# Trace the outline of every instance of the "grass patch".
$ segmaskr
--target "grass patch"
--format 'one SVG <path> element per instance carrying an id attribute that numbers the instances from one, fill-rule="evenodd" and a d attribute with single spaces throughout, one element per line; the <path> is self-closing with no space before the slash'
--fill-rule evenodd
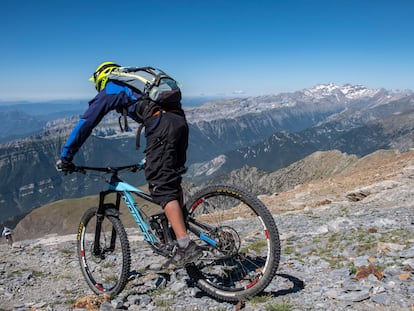
<path id="1" fill-rule="evenodd" d="M 294 243 L 291 241 L 286 241 L 284 244 L 282 251 L 282 253 L 287 254 L 292 254 L 294 252 L 295 246 L 294 248 Z"/>
<path id="2" fill-rule="evenodd" d="M 269 295 L 256 295 L 258 296 L 254 296 L 248 299 L 249 303 L 255 306 L 258 304 L 269 302 L 269 301 L 271 298 L 271 296 Z"/>
<path id="3" fill-rule="evenodd" d="M 356 274 L 357 270 L 357 268 L 354 263 L 355 262 L 351 262 L 348 267 L 350 274 L 351 275 L 352 275 Z"/>
<path id="4" fill-rule="evenodd" d="M 378 247 L 379 243 L 393 243 L 402 245 L 406 248 L 410 247 L 410 241 L 412 234 L 409 229 L 402 228 L 382 232 L 376 228 L 364 229 L 355 228 L 342 232 L 329 232 L 314 239 L 313 243 L 319 244 L 317 248 L 313 250 L 309 253 L 329 262 L 331 268 L 341 268 L 345 267 L 350 270 L 350 274 L 354 274 L 356 271 L 355 267 L 349 263 L 349 259 L 343 256 L 344 249 L 348 249 L 356 256 L 370 255 L 376 257 L 378 256 Z M 293 246 L 289 241 L 283 250 L 284 253 L 294 255 L 300 259 L 301 255 L 294 253 L 294 248 L 300 248 L 300 245 Z"/>
<path id="5" fill-rule="evenodd" d="M 22 273 L 26 270 L 13 270 L 15 271 L 11 271 L 8 275 L 9 277 L 20 276 L 18 277 L 22 276 Z"/>
<path id="6" fill-rule="evenodd" d="M 341 256 L 336 256 L 338 257 L 333 256 L 333 257 L 326 258 L 326 261 L 329 262 L 331 268 L 340 268 L 344 266 L 343 262 L 347 261 L 347 259 Z"/>
<path id="7" fill-rule="evenodd" d="M 34 270 L 33 269 L 32 274 L 34 277 L 43 277 L 47 275 L 43 272 Z"/>
<path id="8" fill-rule="evenodd" d="M 252 250 L 258 253 L 260 253 L 262 249 L 267 248 L 267 241 L 265 240 L 257 240 L 247 246 L 242 248 L 241 251 L 243 253 L 247 254 L 249 250 Z"/>
<path id="9" fill-rule="evenodd" d="M 77 300 L 73 298 L 71 298 L 66 300 L 65 299 L 65 304 L 73 306 L 73 304 L 74 306 Z"/>
<path id="10" fill-rule="evenodd" d="M 155 305 L 160 308 L 165 308 L 169 309 L 173 304 L 173 300 L 172 298 L 170 299 L 158 299 L 154 301 Z"/>
<path id="11" fill-rule="evenodd" d="M 60 249 L 60 252 L 66 255 L 71 255 L 75 254 L 75 251 L 72 249 Z"/>
<path id="12" fill-rule="evenodd" d="M 388 243 L 395 243 L 403 245 L 407 248 L 412 244 L 408 241 L 413 238 L 412 237 L 413 233 L 406 229 L 395 229 L 388 232 L 382 233 L 381 232 L 381 236 L 379 238 L 379 242 Z"/>
<path id="13" fill-rule="evenodd" d="M 111 276 L 107 276 L 103 281 L 106 283 L 114 283 L 118 282 L 118 276 L 116 275 L 109 275 Z"/>
<path id="14" fill-rule="evenodd" d="M 149 295 L 152 299 L 153 298 L 160 295 L 165 294 L 175 295 L 175 292 L 167 288 L 159 288 L 150 292 Z"/>
<path id="15" fill-rule="evenodd" d="M 269 304 L 266 305 L 265 308 L 266 311 L 290 311 L 294 310 L 294 306 L 291 304 L 283 301 L 281 302 L 273 302 Z"/>

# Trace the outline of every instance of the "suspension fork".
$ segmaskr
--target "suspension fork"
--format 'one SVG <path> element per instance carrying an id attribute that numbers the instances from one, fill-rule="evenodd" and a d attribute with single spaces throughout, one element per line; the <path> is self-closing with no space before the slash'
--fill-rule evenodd
<path id="1" fill-rule="evenodd" d="M 99 204 L 96 216 L 97 216 L 97 221 L 95 231 L 94 241 L 93 254 L 96 256 L 103 256 L 102 251 L 106 252 L 107 251 L 113 251 L 115 248 L 116 236 L 116 232 L 114 227 L 112 227 L 110 248 L 101 249 L 100 242 L 101 231 L 106 209 L 109 207 L 113 208 L 114 206 L 117 211 L 119 211 L 120 205 L 121 195 L 117 192 L 116 200 L 115 204 L 105 204 L 105 197 L 109 194 L 114 192 L 109 190 L 100 192 L 99 199 Z"/>

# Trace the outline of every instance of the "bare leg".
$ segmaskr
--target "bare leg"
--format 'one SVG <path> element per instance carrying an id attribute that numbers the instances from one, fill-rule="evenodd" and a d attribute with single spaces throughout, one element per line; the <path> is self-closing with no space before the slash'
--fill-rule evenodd
<path id="1" fill-rule="evenodd" d="M 167 218 L 171 224 L 177 239 L 186 238 L 187 236 L 187 232 L 184 221 L 183 213 L 180 204 L 178 200 L 174 200 L 167 203 L 164 208 L 164 211 Z"/>
<path id="2" fill-rule="evenodd" d="M 169 259 L 165 265 L 168 267 L 170 263 L 172 263 L 177 266 L 184 266 L 189 263 L 194 262 L 199 259 L 203 255 L 196 243 L 190 240 L 185 225 L 183 213 L 179 200 L 173 200 L 168 203 L 164 208 L 164 212 L 172 227 L 176 236 L 178 247 L 174 249 L 176 250 L 172 257 Z"/>

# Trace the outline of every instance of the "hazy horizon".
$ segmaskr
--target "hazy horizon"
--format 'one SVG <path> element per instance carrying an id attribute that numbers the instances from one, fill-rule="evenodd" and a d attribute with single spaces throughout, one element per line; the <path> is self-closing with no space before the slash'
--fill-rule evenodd
<path id="1" fill-rule="evenodd" d="M 0 62 L 3 73 L 0 77 L 0 100 L 43 100 L 73 98 L 92 98 L 96 93 L 93 84 L 87 80 L 102 61 L 114 61 L 124 66 L 144 66 L 149 65 L 163 69 L 181 83 L 184 96 L 221 96 L 232 97 L 268 95 L 308 88 L 318 83 L 361 84 L 369 88 L 412 89 L 414 84 L 414 61 L 414 43 L 412 39 L 414 2 L 405 0 L 350 1 L 310 0 L 280 1 L 266 0 L 257 2 L 223 1 L 213 0 L 206 2 L 184 0 L 172 2 L 145 2 L 126 0 L 121 4 L 106 0 L 94 2 L 76 0 L 69 2 L 47 0 L 41 1 L 3 0 L 0 15 L 0 30 L 2 38 L 2 55 Z"/>

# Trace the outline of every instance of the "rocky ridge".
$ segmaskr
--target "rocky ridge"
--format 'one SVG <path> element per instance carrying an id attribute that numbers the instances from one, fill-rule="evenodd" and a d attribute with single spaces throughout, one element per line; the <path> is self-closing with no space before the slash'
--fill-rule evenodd
<path id="1" fill-rule="evenodd" d="M 327 84 L 319 84 L 312 87 L 289 93 L 282 93 L 274 95 L 268 95 L 257 97 L 252 97 L 241 99 L 234 99 L 218 100 L 213 102 L 209 102 L 200 107 L 186 109 L 186 114 L 191 122 L 195 123 L 217 119 L 217 111 L 221 112 L 220 118 L 227 119 L 233 119 L 248 114 L 256 114 L 274 109 L 281 109 L 286 108 L 299 107 L 305 103 L 309 106 L 312 105 L 321 106 L 326 105 L 333 106 L 338 105 L 338 107 L 345 108 L 350 104 L 353 105 L 355 100 L 362 101 L 369 99 L 374 99 L 377 104 L 399 99 L 413 93 L 411 91 L 397 92 L 389 91 L 382 89 L 369 89 L 362 85 L 352 85 L 350 84 L 338 85 L 330 83 Z"/>
<path id="2" fill-rule="evenodd" d="M 286 166 L 318 150 L 340 150 L 360 157 L 379 149 L 394 148 L 404 152 L 413 146 L 412 127 L 414 96 L 409 92 L 394 92 L 381 89 L 368 89 L 359 85 L 342 85 L 327 84 L 291 93 L 210 102 L 198 107 L 185 109 L 190 127 L 190 140 L 187 164 L 190 168 L 186 176 L 194 183 L 200 183 L 248 165 L 270 172 Z M 71 129 L 77 121 L 78 117 L 50 121 L 44 130 L 36 135 L 0 145 L 0 178 L 3 182 L 0 193 L 0 222 L 12 226 L 22 217 L 36 207 L 61 199 L 81 196 L 96 193 L 92 185 L 78 187 L 85 182 L 81 178 L 72 182 L 54 170 L 54 164 Z M 118 122 L 119 114 L 114 113 L 107 116 L 81 149 L 76 158 L 77 164 L 98 165 L 122 165 L 143 157 L 143 146 L 137 155 L 135 148 L 135 127 L 132 132 L 120 133 Z M 129 122 L 132 127 L 137 125 L 133 122 Z"/>
<path id="3" fill-rule="evenodd" d="M 205 295 L 191 284 L 182 269 L 163 274 L 152 271 L 164 260 L 154 254 L 136 235 L 136 230 L 129 230 L 135 275 L 127 288 L 116 298 L 103 297 L 99 298 L 91 295 L 81 275 L 75 252 L 75 236 L 50 236 L 35 240 L 17 241 L 12 249 L 4 244 L 0 245 L 0 310 L 114 310 L 239 310 L 277 310 L 283 307 L 288 310 L 414 310 L 414 151 L 401 154 L 393 151 L 381 151 L 356 161 L 351 161 L 348 167 L 335 174 L 299 184 L 290 190 L 260 197 L 272 211 L 279 228 L 282 244 L 282 256 L 278 274 L 262 295 L 237 304 L 219 302 Z"/>

